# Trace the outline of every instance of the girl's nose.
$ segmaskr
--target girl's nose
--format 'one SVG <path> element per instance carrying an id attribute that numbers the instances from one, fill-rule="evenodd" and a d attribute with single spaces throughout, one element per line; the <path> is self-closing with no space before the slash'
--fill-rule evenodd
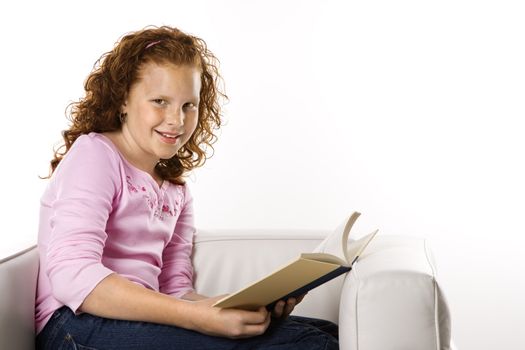
<path id="1" fill-rule="evenodd" d="M 170 125 L 174 125 L 183 126 L 185 117 L 184 112 L 182 109 L 177 109 L 168 113 L 167 119 L 167 123 Z"/>

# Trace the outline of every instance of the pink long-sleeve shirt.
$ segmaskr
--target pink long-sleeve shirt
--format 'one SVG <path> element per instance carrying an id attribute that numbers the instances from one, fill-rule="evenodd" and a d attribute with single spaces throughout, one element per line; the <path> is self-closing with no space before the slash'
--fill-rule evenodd
<path id="1" fill-rule="evenodd" d="M 193 271 L 190 257 L 194 231 L 192 198 L 186 185 L 175 185 L 165 180 L 160 187 L 150 175 L 130 164 L 107 137 L 97 133 L 90 133 L 79 137 L 56 169 L 41 199 L 38 243 L 40 256 L 40 265 L 36 301 L 35 320 L 37 333 L 41 331 L 55 310 L 65 305 L 75 312 L 97 284 L 111 273 L 116 273 L 147 288 L 177 297 L 193 291 Z"/>

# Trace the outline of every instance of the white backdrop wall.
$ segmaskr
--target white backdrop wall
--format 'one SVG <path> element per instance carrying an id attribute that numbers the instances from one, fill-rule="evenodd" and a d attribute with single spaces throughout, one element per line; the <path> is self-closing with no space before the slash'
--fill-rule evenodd
<path id="1" fill-rule="evenodd" d="M 330 231 L 350 210 L 362 211 L 358 230 L 380 229 L 383 234 L 399 234 L 429 237 L 433 246 L 452 311 L 454 336 L 460 349 L 524 349 L 525 341 L 521 335 L 525 320 L 525 259 L 523 255 L 525 179 L 523 123 L 525 87 L 525 7 L 522 1 L 394 1 L 150 1 L 59 3 L 34 1 L 4 2 L 0 7 L 0 95 L 3 128 L 0 140 L 3 160 L 1 176 L 4 198 L 1 212 L 3 224 L 0 249 L 4 253 L 35 242 L 38 216 L 38 201 L 46 182 L 37 178 L 47 173 L 51 151 L 67 124 L 64 115 L 65 106 L 82 95 L 82 84 L 96 59 L 124 33 L 152 24 L 169 24 L 204 38 L 220 60 L 230 101 L 225 110 L 226 123 L 215 146 L 215 154 L 202 169 L 194 172 L 189 181 L 196 199 L 197 226 L 203 228 L 316 228 Z"/>

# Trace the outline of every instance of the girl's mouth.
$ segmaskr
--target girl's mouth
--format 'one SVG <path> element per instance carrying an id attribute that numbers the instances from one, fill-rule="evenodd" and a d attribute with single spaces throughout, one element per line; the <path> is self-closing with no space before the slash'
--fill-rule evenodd
<path id="1" fill-rule="evenodd" d="M 172 144 L 176 143 L 180 135 L 172 133 L 162 132 L 155 130 L 155 131 L 160 137 L 163 142 L 170 144 Z"/>

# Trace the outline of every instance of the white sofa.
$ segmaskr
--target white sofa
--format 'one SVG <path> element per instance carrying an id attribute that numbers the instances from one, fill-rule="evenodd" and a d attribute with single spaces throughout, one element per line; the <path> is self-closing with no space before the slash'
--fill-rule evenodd
<path id="1" fill-rule="evenodd" d="M 378 235 L 348 275 L 340 277 L 310 292 L 293 313 L 300 315 L 323 318 L 340 324 L 340 349 L 353 350 L 452 350 L 449 312 L 435 273 L 435 266 L 427 242 L 420 238 Z M 324 239 L 325 232 L 313 231 L 200 230 L 196 236 L 194 253 L 195 277 L 195 286 L 198 292 L 210 296 L 229 293 L 255 280 L 303 252 L 309 252 Z M 35 246 L 0 261 L 0 349 L 11 350 L 34 349 L 34 302 L 38 264 L 38 251 Z"/>

